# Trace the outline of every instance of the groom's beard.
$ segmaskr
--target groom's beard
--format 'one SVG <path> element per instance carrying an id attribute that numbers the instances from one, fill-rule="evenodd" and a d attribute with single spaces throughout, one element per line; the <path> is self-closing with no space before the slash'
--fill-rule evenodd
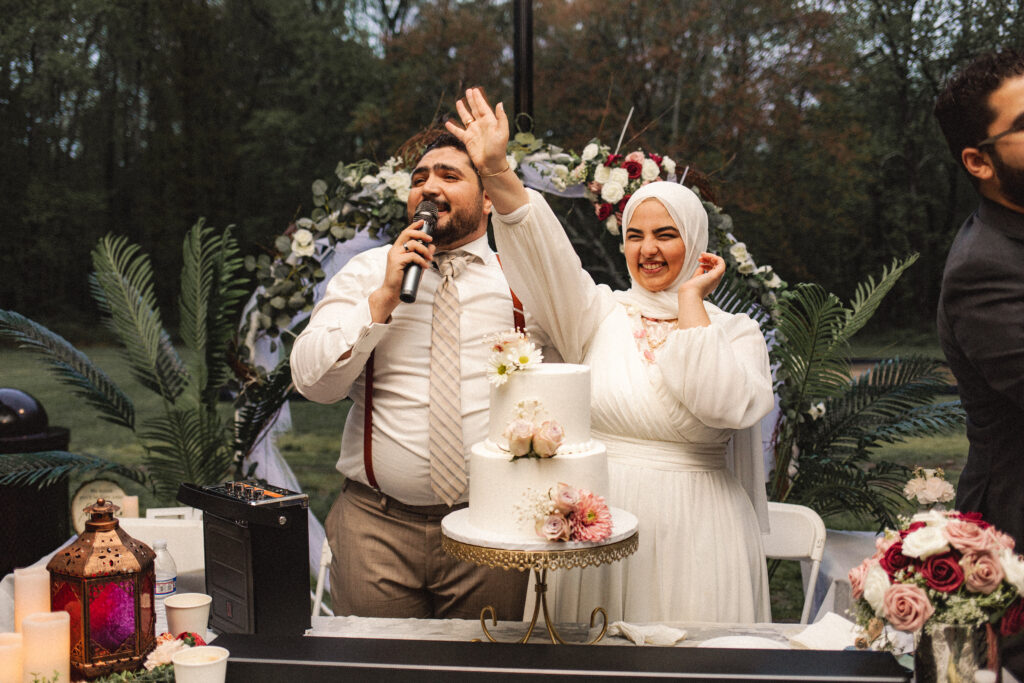
<path id="1" fill-rule="evenodd" d="M 443 250 L 450 245 L 455 243 L 474 233 L 479 228 L 483 211 L 483 198 L 482 193 L 473 205 L 453 210 L 447 202 L 439 201 L 435 202 L 440 210 L 449 210 L 445 223 L 439 221 L 435 231 L 434 242 L 439 250 Z"/>
<path id="2" fill-rule="evenodd" d="M 993 147 L 990 155 L 999 185 L 999 190 L 1004 197 L 1018 207 L 1024 207 L 1024 169 L 1011 166 L 1002 159 L 997 150 Z"/>

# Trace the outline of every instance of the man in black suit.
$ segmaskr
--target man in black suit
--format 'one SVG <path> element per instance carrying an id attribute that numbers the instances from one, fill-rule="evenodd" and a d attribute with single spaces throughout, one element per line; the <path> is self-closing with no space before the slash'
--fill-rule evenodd
<path id="1" fill-rule="evenodd" d="M 980 194 L 980 208 L 965 220 L 953 243 L 945 266 L 937 318 L 940 342 L 956 380 L 967 417 L 967 435 L 970 443 L 969 456 L 958 483 L 957 510 L 981 512 L 985 520 L 1014 537 L 1017 552 L 1024 550 L 1024 53 L 1009 50 L 980 56 L 954 76 L 938 99 L 934 111 L 953 155 L 962 164 Z M 1018 676 L 1024 673 L 1024 649 L 1019 640 L 1004 656 L 1004 664 Z"/>

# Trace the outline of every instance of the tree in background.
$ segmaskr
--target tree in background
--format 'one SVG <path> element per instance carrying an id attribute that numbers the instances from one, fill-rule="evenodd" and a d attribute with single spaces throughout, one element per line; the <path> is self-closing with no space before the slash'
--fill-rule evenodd
<path id="1" fill-rule="evenodd" d="M 339 158 L 384 161 L 404 139 L 448 112 L 467 85 L 485 85 L 492 99 L 511 102 L 511 3 L 506 0 L 156 0 L 128 3 L 111 0 L 0 0 L 4 26 L 0 39 L 0 199 L 5 209 L 0 227 L 19 247 L 0 252 L 0 301 L 52 320 L 91 305 L 84 293 L 89 248 L 111 228 L 147 246 L 158 271 L 179 266 L 178 241 L 199 214 L 218 224 L 235 223 L 244 252 L 256 254 L 288 223 L 307 212 L 308 178 L 327 176 Z M 648 0 L 550 0 L 535 3 L 535 131 L 549 141 L 580 150 L 593 136 L 614 144 L 628 117 L 623 152 L 637 147 L 667 153 L 707 173 L 720 203 L 744 226 L 744 240 L 789 279 L 818 282 L 830 292 L 851 293 L 864 275 L 913 250 L 921 259 L 877 316 L 890 324 L 930 326 L 946 249 L 974 194 L 946 150 L 930 115 L 933 98 L 952 69 L 982 50 L 1022 41 L 1022 2 L 965 3 L 960 0 Z M 167 282 L 157 282 L 157 297 L 166 302 L 174 295 Z"/>

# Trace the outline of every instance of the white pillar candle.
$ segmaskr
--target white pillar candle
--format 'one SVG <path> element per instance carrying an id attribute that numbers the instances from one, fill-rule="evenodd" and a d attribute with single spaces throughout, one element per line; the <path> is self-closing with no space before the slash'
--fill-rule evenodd
<path id="1" fill-rule="evenodd" d="M 120 517 L 138 518 L 139 514 L 139 500 L 138 496 L 125 496 L 121 503 L 121 509 L 118 515 Z"/>
<path id="2" fill-rule="evenodd" d="M 15 632 L 22 632 L 21 624 L 24 617 L 30 614 L 38 612 L 49 612 L 51 608 L 50 601 L 50 578 L 49 573 L 43 565 L 34 567 L 14 569 L 14 616 Z"/>
<path id="3" fill-rule="evenodd" d="M 64 611 L 36 613 L 25 616 L 22 623 L 23 649 L 23 683 L 31 683 L 36 679 L 47 679 L 62 682 L 70 681 L 70 615 Z"/>
<path id="4" fill-rule="evenodd" d="M 23 636 L 19 633 L 0 633 L 0 683 L 22 683 L 23 679 L 22 667 L 23 661 Z"/>

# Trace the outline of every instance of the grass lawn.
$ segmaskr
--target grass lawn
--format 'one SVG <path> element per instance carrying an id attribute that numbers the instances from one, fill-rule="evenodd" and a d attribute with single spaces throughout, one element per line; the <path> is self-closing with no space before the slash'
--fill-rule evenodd
<path id="1" fill-rule="evenodd" d="M 47 410 L 50 424 L 70 428 L 70 450 L 98 455 L 123 463 L 140 463 L 142 451 L 131 432 L 102 420 L 65 386 L 56 381 L 32 354 L 9 346 L 0 346 L 0 386 L 20 389 L 36 397 Z M 340 489 L 342 478 L 335 468 L 348 402 L 326 406 L 304 401 L 295 401 L 291 403 L 293 430 L 279 436 L 279 448 L 309 496 L 312 511 L 322 522 Z M 967 442 L 963 432 L 949 436 L 922 438 L 879 450 L 878 457 L 911 466 L 943 467 L 954 484 L 966 458 Z M 79 347 L 112 378 L 135 402 L 137 414 L 157 414 L 161 409 L 161 399 L 134 381 L 124 361 L 122 351 L 115 346 Z M 783 562 L 772 577 L 773 615 L 776 621 L 798 621 L 803 600 L 798 563 Z M 904 354 L 911 350 L 929 354 L 928 348 L 883 340 L 870 342 L 854 349 L 856 357 Z M 175 501 L 156 501 L 151 494 L 134 483 L 121 481 L 121 485 L 129 494 L 139 494 L 142 508 L 158 505 L 173 505 Z M 850 518 L 826 521 L 831 528 L 865 528 L 863 524 Z M 72 480 L 72 493 L 81 482 Z M 230 411 L 230 404 L 225 403 L 225 412 Z"/>

